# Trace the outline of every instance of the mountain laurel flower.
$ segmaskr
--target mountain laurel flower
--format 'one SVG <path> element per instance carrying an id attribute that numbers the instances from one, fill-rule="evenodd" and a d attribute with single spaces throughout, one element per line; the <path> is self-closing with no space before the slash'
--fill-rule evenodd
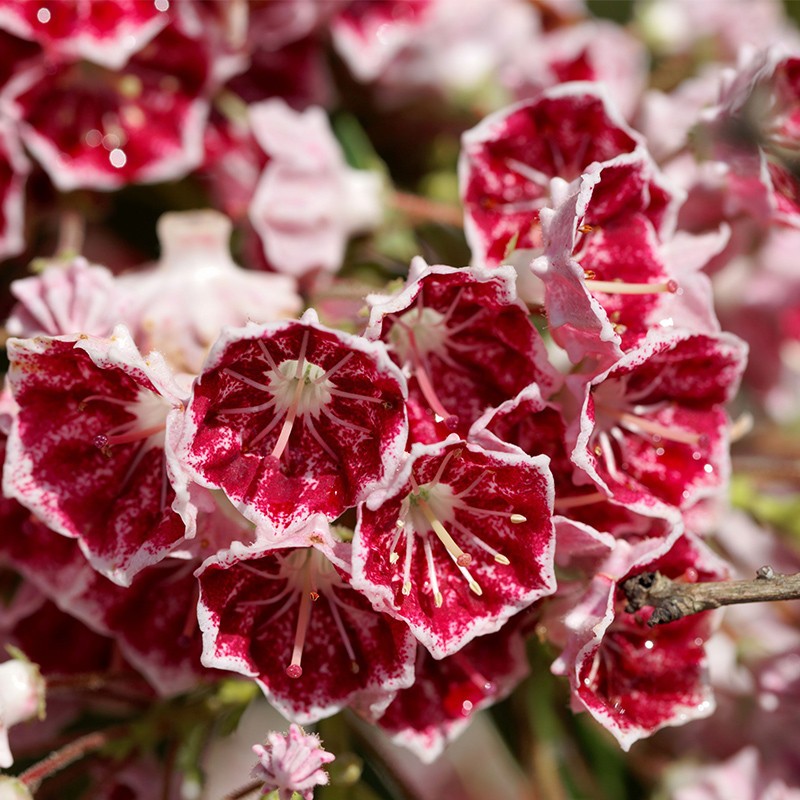
<path id="1" fill-rule="evenodd" d="M 251 773 L 253 778 L 265 781 L 261 791 L 266 794 L 277 790 L 279 800 L 291 800 L 293 793 L 297 793 L 305 800 L 311 800 L 313 796 L 313 786 L 328 785 L 329 775 L 323 770 L 324 765 L 333 761 L 336 756 L 324 750 L 317 734 L 306 734 L 300 726 L 292 724 L 286 734 L 273 731 L 268 734 L 264 745 L 254 745 L 252 749 L 259 759 Z"/>
<path id="2" fill-rule="evenodd" d="M 12 766 L 13 761 L 8 742 L 8 729 L 16 723 L 30 719 L 35 716 L 43 717 L 44 713 L 44 701 L 45 685 L 37 665 L 29 661 L 18 651 L 12 653 L 12 659 L 0 664 L 0 768 L 6 769 Z"/>
<path id="3" fill-rule="evenodd" d="M 379 483 L 391 476 L 399 465 L 407 437 L 405 378 L 392 362 L 383 344 L 321 326 L 314 311 L 309 309 L 299 321 L 225 329 L 209 355 L 188 408 L 181 445 L 182 457 L 198 484 L 221 489 L 245 517 L 255 524 L 285 531 L 304 522 L 314 513 L 323 513 L 330 521 L 362 500 Z"/>
<path id="4" fill-rule="evenodd" d="M 461 441 L 455 435 L 436 445 L 413 445 L 407 461 L 384 491 L 376 491 L 361 508 L 353 542 L 353 586 L 397 618 L 406 622 L 420 643 L 438 660 L 458 651 L 475 637 L 495 632 L 514 614 L 556 590 L 553 569 L 554 536 L 552 522 L 553 484 L 546 457 L 535 458 L 520 452 L 508 453 L 484 451 L 481 447 Z"/>

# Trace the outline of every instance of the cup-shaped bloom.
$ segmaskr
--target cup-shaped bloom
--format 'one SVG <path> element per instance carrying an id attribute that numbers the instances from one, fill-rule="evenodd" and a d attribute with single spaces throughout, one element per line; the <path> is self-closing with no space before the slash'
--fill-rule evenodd
<path id="1" fill-rule="evenodd" d="M 418 441 L 440 441 L 453 429 L 465 436 L 469 427 L 485 410 L 513 397 L 523 388 L 535 382 L 547 397 L 560 385 L 561 377 L 548 361 L 542 339 L 529 319 L 528 309 L 518 298 L 515 287 L 516 275 L 512 267 L 504 266 L 496 269 L 429 266 L 418 256 L 412 262 L 407 284 L 399 293 L 390 296 L 372 295 L 367 299 L 371 309 L 367 337 L 385 342 L 395 360 L 409 378 L 409 413 L 412 420 L 412 437 Z M 414 419 L 422 419 L 424 424 L 413 424 Z"/>
<path id="2" fill-rule="evenodd" d="M 800 226 L 800 184 L 797 169 L 798 125 L 797 120 L 800 107 L 800 59 L 783 45 L 779 44 L 757 52 L 752 51 L 740 61 L 739 69 L 729 71 L 724 77 L 719 105 L 704 112 L 704 122 L 696 130 L 694 140 L 696 145 L 726 166 L 729 190 L 734 202 L 767 224 L 771 219 L 794 227 Z"/>
<path id="3" fill-rule="evenodd" d="M 163 697 L 189 691 L 205 679 L 214 678 L 217 674 L 201 665 L 202 642 L 197 620 L 198 584 L 193 574 L 203 558 L 216 551 L 220 541 L 230 542 L 229 530 L 236 527 L 227 516 L 224 536 L 217 535 L 215 528 L 224 524 L 216 515 L 200 514 L 198 534 L 188 545 L 138 573 L 128 587 L 114 585 L 90 566 L 75 541 L 51 531 L 29 514 L 15 529 L 6 529 L 0 539 L 0 550 L 11 565 L 72 618 L 81 621 L 93 631 L 112 637 L 114 654 L 123 656 Z M 48 652 L 46 660 L 38 659 L 45 673 L 56 663 L 55 672 L 65 672 L 77 659 L 90 657 L 92 646 L 86 646 L 87 652 L 53 655 Z M 24 650 L 29 642 L 27 630 L 16 634 Z M 39 627 L 39 643 L 31 655 L 38 655 L 45 635 Z M 57 619 L 54 624 L 64 631 L 70 624 Z M 93 664 L 82 671 L 97 669 Z"/>
<path id="4" fill-rule="evenodd" d="M 354 585 L 391 614 L 406 622 L 419 640 L 436 659 L 454 653 L 477 636 L 497 631 L 509 617 L 556 589 L 553 572 L 552 481 L 545 457 L 533 458 L 519 451 L 512 453 L 491 452 L 453 437 L 435 445 L 413 445 L 409 458 L 385 490 L 372 495 L 360 510 L 353 546 Z"/>
<path id="5" fill-rule="evenodd" d="M 156 349 L 163 354 L 176 370 L 198 374 L 210 348 L 225 325 L 242 325 L 249 321 L 264 323 L 293 317 L 300 311 L 302 303 L 292 278 L 267 272 L 241 269 L 232 259 L 229 248 L 232 222 L 220 212 L 209 210 L 170 212 L 159 217 L 157 228 L 162 257 L 151 269 L 122 276 L 117 282 L 126 295 L 125 319 L 144 350 Z"/>
<path id="6" fill-rule="evenodd" d="M 261 240 L 265 258 L 279 272 L 300 276 L 318 270 L 335 272 L 342 264 L 348 239 L 351 235 L 372 230 L 380 221 L 382 210 L 380 202 L 380 178 L 376 173 L 349 168 L 322 108 L 312 106 L 301 113 L 293 111 L 283 100 L 274 98 L 250 107 L 251 126 L 253 134 L 269 158 L 256 187 L 249 209 L 250 221 Z"/>
<path id="7" fill-rule="evenodd" d="M 408 748 L 426 763 L 432 761 L 440 755 L 445 746 L 454 740 L 466 729 L 475 713 L 503 699 L 527 676 L 529 669 L 524 637 L 516 620 L 527 615 L 523 612 L 510 620 L 499 632 L 476 638 L 457 653 L 437 661 L 423 647 L 418 650 L 414 685 L 400 691 L 376 724 L 390 735 L 394 742 Z"/>
<path id="8" fill-rule="evenodd" d="M 390 359 L 383 344 L 321 326 L 312 310 L 299 321 L 225 329 L 210 353 L 187 411 L 180 453 L 199 483 L 223 490 L 240 511 L 255 524 L 284 531 L 318 512 L 332 520 L 361 500 L 378 483 L 394 472 L 402 455 L 407 433 L 404 378 Z"/>
<path id="9" fill-rule="evenodd" d="M 585 384 L 576 379 L 573 388 L 583 396 L 583 411 L 571 428 L 575 443 L 571 458 L 606 494 L 643 514 L 662 513 L 668 507 L 687 509 L 701 499 L 718 494 L 725 485 L 730 471 L 728 447 L 728 418 L 724 408 L 737 389 L 746 358 L 746 345 L 731 334 L 705 335 L 678 331 L 649 335 L 642 344 L 625 355 L 615 365 Z"/>
<path id="10" fill-rule="evenodd" d="M 653 328 L 685 327 L 704 332 L 719 330 L 712 307 L 708 279 L 696 276 L 704 261 L 692 258 L 692 270 L 673 266 L 659 231 L 671 217 L 675 197 L 664 187 L 651 159 L 642 152 L 621 155 L 602 164 L 593 164 L 570 186 L 553 181 L 555 209 L 542 209 L 540 219 L 545 252 L 530 265 L 545 284 L 545 306 L 551 333 L 575 364 L 590 356 L 607 366 L 637 344 Z M 714 253 L 712 243 L 699 238 L 692 243 L 709 259 Z"/>
<path id="11" fill-rule="evenodd" d="M 11 365 L 7 378 L 19 407 L 9 435 L 3 490 L 37 515 L 46 525 L 61 534 L 76 539 L 93 567 L 117 583 L 126 586 L 140 569 L 161 559 L 185 535 L 193 536 L 196 510 L 189 500 L 188 480 L 173 451 L 175 424 L 183 411 L 185 396 L 159 354 L 142 357 L 124 326 L 117 327 L 108 339 L 83 335 L 9 340 L 8 349 Z"/>
<path id="12" fill-rule="evenodd" d="M 13 336 L 24 338 L 43 334 L 53 336 L 81 333 L 97 336 L 108 336 L 122 316 L 123 297 L 112 273 L 102 265 L 90 264 L 82 255 L 66 261 L 51 260 L 41 273 L 11 282 L 10 291 L 18 301 L 6 323 L 7 330 Z"/>
<path id="13" fill-rule="evenodd" d="M 680 725 L 692 719 L 708 716 L 714 709 L 714 697 L 708 680 L 705 644 L 713 630 L 713 615 L 710 611 L 688 616 L 665 625 L 650 627 L 647 623 L 653 609 L 646 608 L 633 614 L 626 611 L 626 600 L 620 585 L 628 578 L 643 572 L 659 571 L 667 577 L 688 582 L 719 580 L 727 575 L 725 564 L 701 542 L 677 530 L 662 539 L 641 540 L 634 544 L 617 540 L 604 560 L 599 561 L 595 577 L 566 617 L 566 626 L 573 630 L 564 651 L 553 666 L 553 672 L 569 676 L 574 710 L 588 710 L 596 720 L 615 736 L 623 748 L 665 726 Z"/>
<path id="14" fill-rule="evenodd" d="M 200 584 L 198 616 L 204 642 L 203 664 L 233 671 L 255 678 L 271 702 L 283 714 L 301 725 L 314 722 L 350 705 L 369 708 L 371 713 L 380 714 L 398 690 L 412 684 L 415 643 L 406 626 L 372 607 L 367 598 L 349 585 L 349 546 L 334 541 L 319 516 L 281 542 L 243 546 L 234 543 L 230 549 L 208 559 L 197 573 Z"/>
<path id="15" fill-rule="evenodd" d="M 102 3 L 75 4 L 69 0 L 50 0 L 46 6 L 29 3 L 0 2 L 0 27 L 26 39 L 37 41 L 54 60 L 77 60 L 82 59 L 114 69 L 121 69 L 133 53 L 143 48 L 169 21 L 168 4 L 144 3 L 133 0 L 106 0 Z"/>
<path id="16" fill-rule="evenodd" d="M 495 266 L 503 263 L 512 249 L 531 249 L 540 246 L 539 210 L 548 203 L 550 179 L 557 177 L 570 181 L 575 179 L 594 161 L 602 162 L 641 146 L 641 137 L 632 130 L 594 85 L 587 82 L 574 82 L 547 90 L 536 97 L 501 110 L 487 117 L 463 135 L 459 177 L 465 212 L 465 231 L 477 263 Z"/>
<path id="17" fill-rule="evenodd" d="M 209 54 L 203 42 L 187 35 L 174 22 L 163 28 L 147 47 L 134 53 L 125 65 L 124 73 L 86 62 L 36 60 L 16 73 L 4 89 L 4 104 L 10 116 L 19 123 L 22 141 L 61 191 L 85 188 L 108 190 L 135 182 L 154 182 L 180 178 L 202 162 L 202 134 L 209 107 L 205 95 L 210 78 Z"/>

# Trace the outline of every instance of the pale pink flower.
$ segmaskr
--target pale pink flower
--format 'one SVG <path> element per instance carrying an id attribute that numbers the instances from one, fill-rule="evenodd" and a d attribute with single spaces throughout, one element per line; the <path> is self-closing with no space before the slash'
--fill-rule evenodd
<path id="1" fill-rule="evenodd" d="M 294 317 L 301 309 L 302 302 L 292 277 L 242 269 L 232 259 L 229 248 L 232 225 L 228 218 L 215 210 L 205 210 L 166 213 L 159 218 L 157 229 L 161 250 L 161 258 L 150 270 L 121 277 L 118 283 L 128 295 L 127 320 L 142 351 L 158 350 L 175 369 L 198 374 L 209 351 L 224 326 L 237 326 L 252 322 L 266 323 Z"/>
<path id="2" fill-rule="evenodd" d="M 261 239 L 265 256 L 270 264 L 279 271 L 299 276 L 316 270 L 337 271 L 342 263 L 349 235 L 369 231 L 379 223 L 382 211 L 379 200 L 380 180 L 376 173 L 348 168 L 322 108 L 312 107 L 301 113 L 292 110 L 279 98 L 250 106 L 250 117 L 253 134 L 270 159 L 262 173 L 249 210 L 250 221 Z"/>
<path id="3" fill-rule="evenodd" d="M 265 781 L 261 791 L 265 793 L 277 791 L 279 800 L 290 800 L 295 791 L 305 800 L 312 800 L 314 786 L 329 784 L 329 775 L 323 770 L 324 765 L 333 761 L 335 756 L 325 750 L 316 734 L 306 734 L 300 726 L 291 724 L 287 733 L 270 732 L 264 745 L 254 745 L 252 749 L 259 759 L 252 771 L 252 777 Z"/>

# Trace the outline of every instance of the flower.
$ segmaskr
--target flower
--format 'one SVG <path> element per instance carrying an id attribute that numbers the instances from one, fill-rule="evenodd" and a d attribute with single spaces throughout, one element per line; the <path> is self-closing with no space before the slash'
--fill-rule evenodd
<path id="1" fill-rule="evenodd" d="M 12 725 L 38 715 L 43 717 L 45 684 L 40 674 L 38 666 L 29 661 L 20 653 L 12 653 L 13 658 L 0 665 L 0 768 L 12 767 L 13 761 L 8 742 L 8 730 Z"/>
<path id="2" fill-rule="evenodd" d="M 292 724 L 286 734 L 273 731 L 267 734 L 267 739 L 264 745 L 253 745 L 253 751 L 260 759 L 251 772 L 252 777 L 264 781 L 262 792 L 278 791 L 279 800 L 291 800 L 292 792 L 297 792 L 306 800 L 312 800 L 314 786 L 328 784 L 329 776 L 321 767 L 335 759 L 334 755 L 324 750 L 317 734 L 306 734 L 300 726 Z"/>
<path id="3" fill-rule="evenodd" d="M 0 800 L 28 800 L 33 797 L 28 790 L 24 783 L 15 778 L 7 776 L 0 776 Z"/>

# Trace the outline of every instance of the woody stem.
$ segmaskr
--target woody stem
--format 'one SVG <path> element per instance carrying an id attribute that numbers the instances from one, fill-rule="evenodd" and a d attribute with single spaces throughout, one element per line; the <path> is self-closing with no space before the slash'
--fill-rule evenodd
<path id="1" fill-rule="evenodd" d="M 463 214 L 459 207 L 432 200 L 428 198 L 403 192 L 395 191 L 390 197 L 389 202 L 392 207 L 408 216 L 412 221 L 432 222 L 460 227 L 463 225 Z"/>
<path id="2" fill-rule="evenodd" d="M 759 568 L 755 580 L 744 580 L 690 583 L 672 580 L 657 572 L 642 573 L 626 580 L 621 587 L 628 600 L 626 611 L 632 613 L 646 606 L 654 607 L 654 611 L 648 622 L 650 626 L 675 621 L 689 615 L 727 605 L 755 602 L 800 599 L 800 573 L 791 575 L 776 574 L 769 565 Z"/>
<path id="3" fill-rule="evenodd" d="M 101 749 L 119 733 L 119 729 L 94 732 L 81 737 L 66 745 L 32 766 L 19 775 L 19 780 L 27 786 L 31 793 L 35 792 L 43 780 L 68 766 L 88 753 Z"/>

